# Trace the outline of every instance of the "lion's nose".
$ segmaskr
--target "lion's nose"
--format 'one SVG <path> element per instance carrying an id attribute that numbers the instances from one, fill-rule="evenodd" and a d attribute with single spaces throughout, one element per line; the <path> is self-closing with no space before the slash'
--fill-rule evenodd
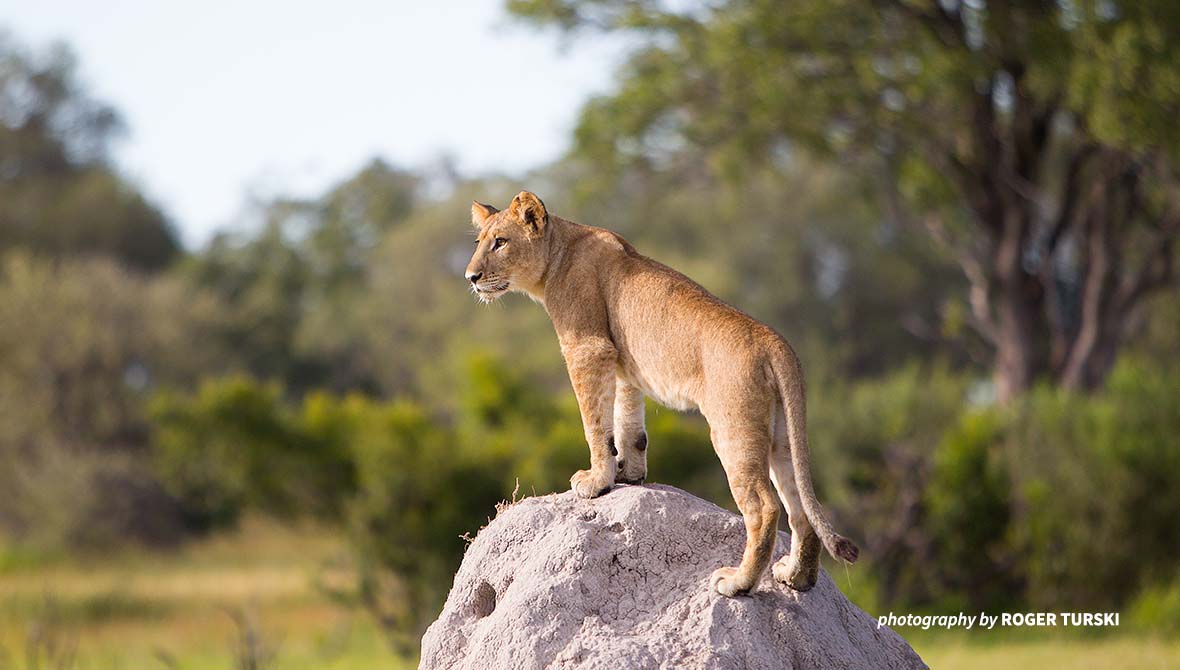
<path id="1" fill-rule="evenodd" d="M 466 274 L 466 278 L 473 284 L 477 283 L 482 276 L 483 276 L 483 272 L 470 272 Z"/>

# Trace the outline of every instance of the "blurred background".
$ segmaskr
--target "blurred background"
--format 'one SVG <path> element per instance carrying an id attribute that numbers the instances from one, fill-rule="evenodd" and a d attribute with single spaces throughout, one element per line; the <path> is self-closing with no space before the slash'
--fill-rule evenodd
<path id="1" fill-rule="evenodd" d="M 203 3 L 195 9 L 145 2 L 86 3 L 57 0 L 6 6 L 0 31 L 0 668 L 412 668 L 422 630 L 436 616 L 465 546 L 502 500 L 563 490 L 589 457 L 559 351 L 545 312 L 522 297 L 478 306 L 460 276 L 471 250 L 470 200 L 502 205 L 526 187 L 560 217 L 610 228 L 784 334 L 801 353 L 809 379 L 810 430 L 821 500 L 864 552 L 856 567 L 828 566 L 841 588 L 868 612 L 1120 611 L 1117 630 L 902 632 L 933 667 L 1178 667 L 1180 653 L 1180 296 L 1176 271 L 1180 211 L 1180 6 L 1170 0 L 872 0 L 484 0 L 467 2 Z M 733 507 L 702 419 L 650 406 L 651 476 Z"/>

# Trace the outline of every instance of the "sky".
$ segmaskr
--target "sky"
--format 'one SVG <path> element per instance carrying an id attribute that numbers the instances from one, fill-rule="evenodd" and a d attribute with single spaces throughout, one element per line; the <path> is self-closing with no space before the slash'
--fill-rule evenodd
<path id="1" fill-rule="evenodd" d="M 607 91 L 623 50 L 606 40 L 572 40 L 513 21 L 502 11 L 503 0 L 312 0 L 204 0 L 198 3 L 169 0 L 0 0 L 0 24 L 28 47 L 40 50 L 56 39 L 69 43 L 78 57 L 80 76 L 92 95 L 118 108 L 129 131 L 114 147 L 114 160 L 170 217 L 191 249 L 239 219 L 246 202 L 278 195 L 314 196 L 353 173 L 374 156 L 404 167 L 422 166 L 448 154 L 467 175 L 496 171 L 518 173 L 556 158 L 568 147 L 579 107 L 591 94 Z"/>

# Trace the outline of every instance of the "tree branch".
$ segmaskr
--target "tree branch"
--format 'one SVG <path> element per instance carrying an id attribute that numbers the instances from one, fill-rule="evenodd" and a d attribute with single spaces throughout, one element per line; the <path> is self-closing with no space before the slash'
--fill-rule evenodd
<path id="1" fill-rule="evenodd" d="M 989 279 L 978 260 L 967 250 L 953 242 L 949 233 L 938 216 L 934 214 L 928 214 L 921 219 L 923 224 L 937 244 L 953 256 L 963 271 L 969 282 L 969 304 L 971 308 L 971 326 L 990 343 L 995 344 L 997 336 L 997 327 L 995 317 L 991 309 L 990 300 L 991 289 Z"/>
<path id="2" fill-rule="evenodd" d="M 1043 256 L 1047 264 L 1055 250 L 1065 230 L 1074 224 L 1080 193 L 1083 172 L 1089 159 L 1098 152 L 1098 146 L 1094 143 L 1086 143 L 1070 157 L 1065 178 L 1063 182 L 1061 199 L 1058 214 L 1045 243 Z"/>
<path id="3" fill-rule="evenodd" d="M 1088 237 L 1086 272 L 1083 290 L 1081 324 L 1078 334 L 1069 348 L 1061 374 L 1061 382 L 1066 388 L 1077 389 L 1083 385 L 1083 374 L 1088 360 L 1098 343 L 1103 315 L 1102 305 L 1111 259 L 1111 242 L 1109 234 L 1109 188 L 1107 180 L 1099 180 L 1092 192 L 1095 205 L 1090 211 L 1086 228 Z"/>
<path id="4" fill-rule="evenodd" d="M 1168 286 L 1175 278 L 1175 260 L 1173 252 L 1176 238 L 1180 236 L 1180 207 L 1174 207 L 1154 235 L 1142 264 L 1134 275 L 1124 278 L 1117 293 L 1117 306 L 1120 317 L 1127 315 L 1143 297 L 1152 292 Z"/>
<path id="5" fill-rule="evenodd" d="M 951 11 L 943 7 L 941 3 L 936 0 L 930 3 L 930 11 L 924 11 L 904 0 L 876 0 L 877 7 L 897 10 L 908 18 L 917 22 L 927 29 L 929 33 L 947 47 L 969 49 L 965 28 L 960 10 Z"/>

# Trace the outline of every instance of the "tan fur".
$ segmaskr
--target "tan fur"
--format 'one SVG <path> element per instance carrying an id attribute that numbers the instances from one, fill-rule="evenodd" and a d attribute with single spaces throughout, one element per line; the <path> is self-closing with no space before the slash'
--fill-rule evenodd
<path id="1" fill-rule="evenodd" d="M 716 569 L 711 585 L 726 597 L 749 591 L 768 567 L 773 553 L 779 510 L 775 489 L 786 506 L 792 535 L 790 554 L 773 567 L 774 578 L 802 591 L 812 587 L 817 579 L 820 543 L 835 557 L 852 562 L 859 552 L 852 542 L 834 532 L 813 492 L 806 434 L 803 374 L 794 351 L 774 330 L 726 304 L 683 275 L 644 256 L 617 234 L 550 216 L 538 196 L 521 191 L 504 212 L 473 202 L 472 219 L 478 233 L 477 247 L 466 273 L 480 299 L 488 303 L 510 290 L 522 291 L 545 306 L 555 327 L 582 416 L 592 466 L 573 475 L 571 485 L 577 495 L 589 498 L 606 493 L 616 483 L 641 483 L 646 475 L 647 438 L 644 430 L 643 395 L 680 410 L 699 409 L 710 425 L 712 442 L 726 472 L 731 491 L 746 523 L 747 541 L 740 565 Z"/>

